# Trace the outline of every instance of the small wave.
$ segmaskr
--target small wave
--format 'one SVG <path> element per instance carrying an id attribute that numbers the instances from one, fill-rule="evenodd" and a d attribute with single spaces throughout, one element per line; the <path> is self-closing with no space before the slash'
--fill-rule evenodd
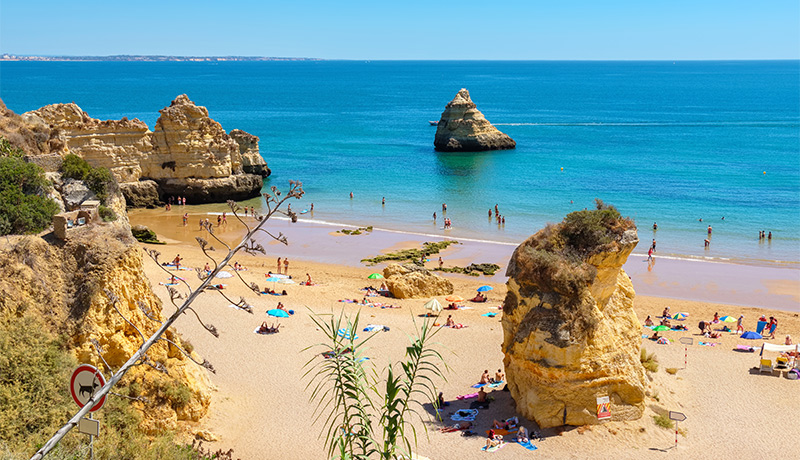
<path id="1" fill-rule="evenodd" d="M 465 241 L 478 243 L 502 245 L 503 246 L 517 246 L 521 243 L 513 243 L 473 238 L 465 237 L 459 237 L 455 236 L 451 237 L 447 235 L 435 234 L 397 230 L 378 227 L 373 227 L 373 231 L 378 231 L 390 233 L 429 237 L 429 238 L 450 239 L 457 239 L 460 241 Z M 361 228 L 358 225 L 336 222 L 314 219 L 304 219 L 300 217 L 300 221 L 307 223 L 333 227 L 347 228 L 354 229 Z M 290 221 L 289 217 L 273 216 L 269 219 L 284 221 Z M 209 215 L 221 215 L 221 212 L 208 212 Z"/>
<path id="2" fill-rule="evenodd" d="M 604 126 L 611 127 L 722 127 L 733 126 L 756 127 L 800 127 L 800 123 L 794 122 L 768 122 L 749 121 L 745 122 L 553 122 L 531 123 L 494 123 L 495 126 L 550 126 L 569 127 L 573 126 L 577 127 L 581 126 L 588 127 Z"/>
<path id="3" fill-rule="evenodd" d="M 733 264 L 738 264 L 754 266 L 762 266 L 784 268 L 800 268 L 800 263 L 797 262 L 778 260 L 719 257 L 684 255 L 666 255 L 656 254 L 654 257 L 658 259 L 675 260 L 679 261 L 708 263 Z M 647 258 L 647 254 L 633 252 L 631 256 Z"/>

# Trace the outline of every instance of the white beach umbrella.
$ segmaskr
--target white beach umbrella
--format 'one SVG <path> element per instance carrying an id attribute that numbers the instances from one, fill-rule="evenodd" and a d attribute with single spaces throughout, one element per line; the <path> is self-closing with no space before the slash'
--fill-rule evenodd
<path id="1" fill-rule="evenodd" d="M 436 313 L 440 312 L 444 309 L 440 303 L 437 299 L 433 298 L 432 299 L 425 303 L 424 306 L 427 310 L 430 310 Z"/>

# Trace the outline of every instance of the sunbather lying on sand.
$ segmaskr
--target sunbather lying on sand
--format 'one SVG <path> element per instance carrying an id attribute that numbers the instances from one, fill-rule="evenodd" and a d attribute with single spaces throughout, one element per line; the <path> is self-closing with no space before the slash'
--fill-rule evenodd
<path id="1" fill-rule="evenodd" d="M 519 424 L 518 419 L 516 416 L 503 421 L 493 420 L 493 427 L 496 429 L 513 430 Z"/>
<path id="2" fill-rule="evenodd" d="M 463 421 L 453 425 L 440 428 L 439 431 L 446 433 L 457 431 L 466 430 L 473 426 L 472 422 L 467 421 Z"/>
<path id="3" fill-rule="evenodd" d="M 278 324 L 271 326 L 267 325 L 266 321 L 264 321 L 258 330 L 258 333 L 264 334 L 271 333 L 275 333 L 279 332 L 279 329 L 280 325 Z"/>
<path id="4" fill-rule="evenodd" d="M 499 435 L 495 434 L 494 430 L 489 430 L 488 438 L 487 439 L 486 444 L 486 448 L 494 447 L 498 446 L 503 443 L 503 439 L 502 435 Z"/>

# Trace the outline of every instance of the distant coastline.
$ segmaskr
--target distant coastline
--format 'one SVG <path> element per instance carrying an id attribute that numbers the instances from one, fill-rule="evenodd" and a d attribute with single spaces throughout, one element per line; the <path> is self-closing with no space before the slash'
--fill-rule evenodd
<path id="1" fill-rule="evenodd" d="M 75 61 L 79 62 L 100 61 L 127 62 L 219 62 L 242 61 L 320 61 L 321 59 L 315 58 L 293 57 L 237 56 L 173 56 L 151 55 L 123 55 L 101 56 L 53 56 L 17 55 L 4 53 L 0 57 L 0 61 Z"/>

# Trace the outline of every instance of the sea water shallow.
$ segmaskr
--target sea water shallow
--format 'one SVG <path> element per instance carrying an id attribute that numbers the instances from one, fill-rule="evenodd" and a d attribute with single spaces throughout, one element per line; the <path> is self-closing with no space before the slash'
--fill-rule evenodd
<path id="1" fill-rule="evenodd" d="M 21 113 L 50 103 L 74 101 L 96 119 L 140 118 L 153 128 L 159 110 L 179 94 L 186 93 L 227 130 L 239 128 L 261 137 L 260 150 L 274 173 L 264 184 L 285 187 L 290 179 L 303 180 L 307 196 L 292 207 L 299 211 L 315 203 L 314 220 L 452 237 L 518 243 L 547 223 L 559 221 L 566 213 L 592 206 L 594 198 L 600 198 L 636 220 L 640 230 L 640 254 L 656 237 L 660 256 L 796 267 L 800 264 L 800 65 L 797 61 L 712 62 L 317 62 L 161 63 L 49 63 L 0 62 L 0 96 L 11 109 Z M 436 153 L 432 146 L 435 127 L 429 126 L 461 87 L 466 87 L 485 116 L 517 141 L 516 150 L 478 153 Z M 507 221 L 503 227 L 488 219 L 487 211 L 497 203 Z M 454 230 L 442 230 L 441 203 L 447 203 Z M 714 226 L 709 250 L 702 247 L 708 224 Z M 758 242 L 759 230 L 773 231 L 772 242 Z M 435 210 L 439 217 L 435 225 L 430 216 Z"/>

